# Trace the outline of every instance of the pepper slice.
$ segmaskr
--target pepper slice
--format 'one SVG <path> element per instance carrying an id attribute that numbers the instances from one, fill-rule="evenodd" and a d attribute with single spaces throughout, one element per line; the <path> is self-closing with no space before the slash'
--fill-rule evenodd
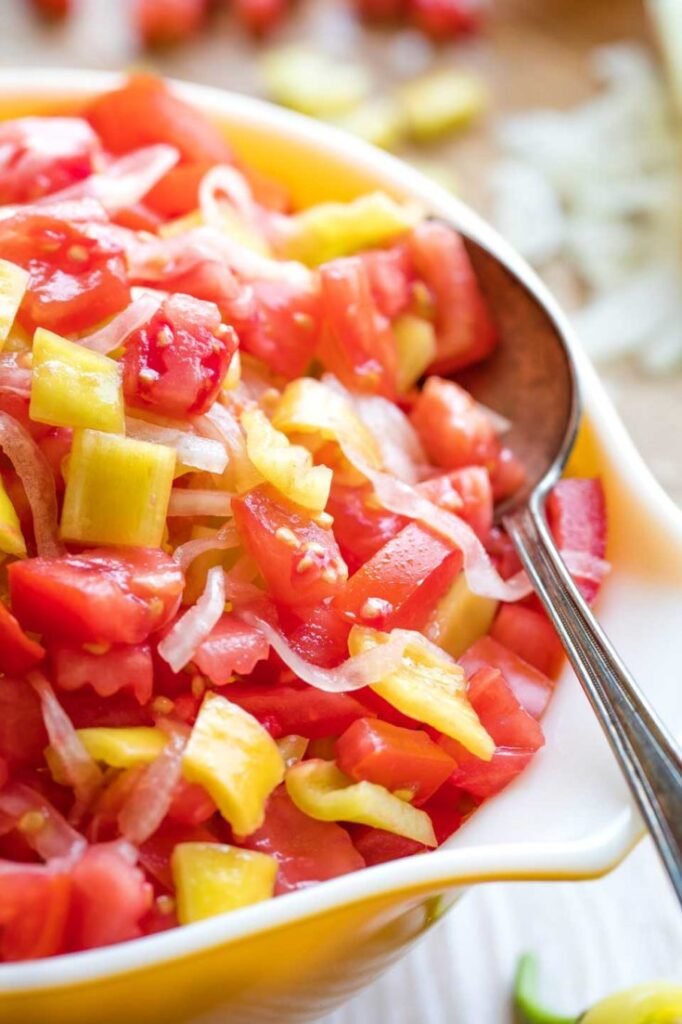
<path id="1" fill-rule="evenodd" d="M 266 900 L 273 896 L 278 863 L 274 858 L 262 853 L 244 850 L 231 846 L 206 842 L 181 842 L 174 849 L 171 860 L 172 874 L 176 892 L 178 919 L 181 924 L 187 924 Z"/>

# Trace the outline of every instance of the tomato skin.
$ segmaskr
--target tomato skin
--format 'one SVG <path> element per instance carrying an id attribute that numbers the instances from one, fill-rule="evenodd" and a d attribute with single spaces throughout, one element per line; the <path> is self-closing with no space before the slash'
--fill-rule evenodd
<path id="1" fill-rule="evenodd" d="M 407 523 L 406 519 L 396 514 L 374 506 L 371 501 L 373 492 L 371 487 L 348 487 L 333 483 L 326 509 L 334 518 L 333 530 L 343 556 L 351 572 L 354 573 L 391 539 L 396 536 Z"/>
<path id="2" fill-rule="evenodd" d="M 145 881 L 143 873 L 132 861 L 128 851 L 132 849 L 125 843 L 113 842 L 89 847 L 71 870 L 72 900 L 68 926 L 69 950 L 76 951 L 105 946 L 139 937 L 142 933 L 140 921 L 151 905 L 152 895 L 151 886 Z"/>
<path id="3" fill-rule="evenodd" d="M 332 605 L 321 604 L 310 608 L 298 608 L 295 613 L 288 613 L 287 609 L 279 608 L 280 623 L 290 644 L 299 655 L 316 665 L 327 668 L 336 667 L 348 658 L 348 636 L 352 625 L 340 616 Z"/>
<path id="4" fill-rule="evenodd" d="M 479 361 L 491 354 L 497 343 L 497 333 L 484 303 L 472 265 L 460 236 L 449 227 L 434 221 L 425 221 L 414 229 L 410 238 L 411 251 L 417 274 L 431 291 L 436 306 L 437 356 L 429 372 L 446 375 Z"/>
<path id="5" fill-rule="evenodd" d="M 493 464 L 497 456 L 499 445 L 492 423 L 467 392 L 454 382 L 437 377 L 429 377 L 420 393 L 410 414 L 410 418 L 431 461 L 445 469 L 457 469 L 474 465 L 485 466 Z"/>
<path id="6" fill-rule="evenodd" d="M 10 767 L 28 765 L 41 764 L 43 751 L 49 742 L 43 721 L 39 698 L 32 688 L 26 681 L 3 676 L 0 680 L 0 756 L 6 760 Z"/>
<path id="7" fill-rule="evenodd" d="M 517 604 L 503 604 L 500 608 L 489 634 L 501 644 L 550 678 L 554 677 L 558 671 L 564 658 L 563 648 L 555 630 L 544 614 L 533 609 Z"/>
<path id="8" fill-rule="evenodd" d="M 391 321 L 407 310 L 411 303 L 414 280 L 414 273 L 409 248 L 406 243 L 400 243 L 387 249 L 373 250 L 361 254 L 367 273 L 372 296 L 378 312 Z"/>
<path id="9" fill-rule="evenodd" d="M 289 379 L 293 379 L 302 375 L 312 360 L 318 336 L 319 298 L 316 292 L 300 288 L 281 281 L 252 281 L 249 286 L 254 298 L 255 307 L 252 315 L 242 321 L 238 317 L 233 321 L 238 332 L 243 350 L 260 359 L 273 371 Z"/>
<path id="10" fill-rule="evenodd" d="M 151 410 L 158 414 L 179 418 L 204 414 L 214 402 L 238 345 L 238 338 L 233 328 L 222 324 L 219 311 L 215 305 L 188 296 L 176 294 L 165 301 L 149 323 L 131 335 L 125 345 L 123 380 L 124 395 L 129 405 Z"/>
<path id="11" fill-rule="evenodd" d="M 66 870 L 60 870 L 53 866 L 15 863 L 0 860 L 0 959 L 6 962 L 14 962 L 51 956 L 62 951 L 71 891 L 70 879 Z"/>
<path id="12" fill-rule="evenodd" d="M 171 867 L 171 856 L 176 845 L 183 842 L 215 843 L 219 841 L 217 837 L 205 827 L 182 824 L 165 819 L 155 833 L 139 847 L 139 862 L 145 870 L 164 891 L 173 893 L 173 881 Z"/>
<path id="13" fill-rule="evenodd" d="M 197 668 L 216 686 L 223 686 L 232 681 L 234 674 L 249 675 L 253 670 L 257 662 L 268 658 L 269 644 L 261 632 L 254 627 L 237 619 L 233 614 L 225 613 L 206 639 L 200 644 L 192 659 Z"/>
<path id="14" fill-rule="evenodd" d="M 408 790 L 414 793 L 413 803 L 418 806 L 423 803 L 439 789 L 454 770 L 455 762 L 424 731 L 401 728 L 375 719 L 359 719 L 336 740 L 336 758 L 341 770 L 357 781 L 365 780 L 383 786 L 391 791 Z"/>
<path id="15" fill-rule="evenodd" d="M 553 681 L 490 636 L 480 637 L 460 658 L 459 662 L 469 679 L 481 668 L 499 669 L 506 683 L 521 706 L 536 719 L 541 717 L 551 696 L 554 686 Z"/>
<path id="16" fill-rule="evenodd" d="M 447 743 L 446 748 L 458 761 L 458 766 L 450 780 L 455 787 L 469 794 L 478 800 L 484 800 L 499 793 L 521 773 L 533 759 L 534 752 L 515 748 L 498 747 L 490 762 L 484 762 L 474 757 L 462 747 L 456 750 L 456 741 L 452 740 Z"/>
<path id="17" fill-rule="evenodd" d="M 176 561 L 157 548 L 88 550 L 80 554 L 49 558 L 34 558 L 12 563 L 8 568 L 9 587 L 13 612 L 24 628 L 55 639 L 87 643 L 142 643 L 152 631 L 160 629 L 173 617 L 179 606 L 185 578 Z"/>
<path id="18" fill-rule="evenodd" d="M 524 466 L 508 447 L 502 446 L 499 451 L 497 458 L 490 472 L 490 477 L 495 502 L 501 501 L 517 493 L 527 481 L 527 476 Z"/>
<path id="19" fill-rule="evenodd" d="M 3 154 L 0 164 L 0 204 L 30 203 L 47 194 L 59 191 L 89 176 L 93 170 L 93 159 L 99 150 L 99 143 L 93 131 L 81 118 L 51 117 L 25 117 L 3 122 L 0 126 L 0 150 Z"/>
<path id="20" fill-rule="evenodd" d="M 162 217 L 168 219 L 174 219 L 192 212 L 198 208 L 199 202 L 198 192 L 201 180 L 215 164 L 211 160 L 176 165 L 145 195 L 145 204 Z"/>
<path id="21" fill-rule="evenodd" d="M 176 147 L 185 161 L 208 161 L 214 163 L 231 162 L 232 154 L 229 145 L 217 127 L 200 112 L 183 101 L 161 79 L 149 74 L 135 74 L 121 88 L 100 95 L 87 108 L 85 115 L 109 152 L 119 154 L 157 143 L 166 143 Z"/>
<path id="22" fill-rule="evenodd" d="M 417 489 L 430 500 L 446 510 L 451 511 L 468 523 L 480 539 L 485 543 L 489 537 L 493 522 L 494 509 L 492 488 L 488 471 L 480 466 L 468 466 L 418 484 Z"/>
<path id="23" fill-rule="evenodd" d="M 201 27 L 205 18 L 207 5 L 206 0 L 137 0 L 133 9 L 134 23 L 138 33 L 144 44 L 150 46 L 164 45 L 182 41 Z"/>
<path id="24" fill-rule="evenodd" d="M 398 859 L 426 852 L 427 848 L 416 841 L 379 829 L 368 826 L 353 825 L 348 828 L 354 845 L 368 867 Z"/>
<path id="25" fill-rule="evenodd" d="M 122 247 L 112 239 L 91 239 L 71 223 L 38 213 L 22 212 L 0 223 L 0 248 L 4 258 L 25 268 L 29 273 L 29 285 L 17 315 L 18 323 L 31 334 L 39 325 L 63 336 L 81 332 L 120 311 L 131 302 Z"/>
<path id="26" fill-rule="evenodd" d="M 270 797 L 263 826 L 243 841 L 244 847 L 274 856 L 278 862 L 278 871 L 275 891 L 277 895 L 295 890 L 357 870 L 365 866 L 363 858 L 353 845 L 347 831 L 334 822 L 318 821 L 304 814 L 293 804 L 284 787 L 279 787 Z"/>
<path id="27" fill-rule="evenodd" d="M 603 560 L 606 552 L 607 517 L 604 491 L 600 480 L 591 478 L 567 478 L 559 481 L 548 498 L 546 511 L 549 527 L 560 550 L 582 552 Z M 576 584 L 588 602 L 595 600 L 600 586 L 595 580 L 576 577 Z"/>
<path id="28" fill-rule="evenodd" d="M 44 648 L 25 634 L 18 622 L 4 604 L 0 600 L 0 673 L 9 674 L 23 674 L 37 665 L 45 656 Z"/>
<path id="29" fill-rule="evenodd" d="M 275 737 L 295 734 L 311 739 L 321 739 L 342 734 L 354 721 L 368 716 L 367 708 L 351 694 L 326 692 L 318 690 L 298 680 L 288 683 L 265 684 L 238 682 L 231 685 L 229 691 L 229 699 L 261 721 Z"/>
<path id="30" fill-rule="evenodd" d="M 333 373 L 347 386 L 391 398 L 396 394 L 397 355 L 394 338 L 387 319 L 379 313 L 372 294 L 369 275 L 362 257 L 349 257 L 332 261 L 320 267 L 321 297 L 321 316 L 320 337 L 317 354 L 325 369 Z"/>
<path id="31" fill-rule="evenodd" d="M 260 486 L 233 500 L 232 507 L 235 523 L 245 546 L 256 562 L 275 600 L 289 607 L 308 606 L 321 602 L 339 592 L 345 582 L 347 570 L 332 532 L 321 528 L 301 509 L 282 498 L 272 488 Z M 291 544 L 288 536 L 281 536 L 283 528 L 292 532 L 296 540 L 296 545 Z"/>
<path id="32" fill-rule="evenodd" d="M 150 648 L 146 644 L 114 646 L 101 653 L 94 653 L 75 646 L 57 644 L 50 647 L 50 655 L 56 686 L 62 690 L 73 691 L 89 684 L 97 694 L 104 698 L 125 690 L 133 693 L 139 704 L 145 704 L 150 700 L 153 688 L 153 666 Z"/>
<path id="33" fill-rule="evenodd" d="M 335 608 L 351 622 L 360 622 L 378 629 L 387 631 L 394 628 L 421 629 L 433 608 L 462 567 L 462 555 L 445 540 L 418 523 L 412 521 L 390 540 L 352 576 L 334 603 Z"/>
<path id="34" fill-rule="evenodd" d="M 198 826 L 209 820 L 216 811 L 216 805 L 206 791 L 200 786 L 181 779 L 176 787 L 168 813 L 168 819 L 181 825 Z"/>

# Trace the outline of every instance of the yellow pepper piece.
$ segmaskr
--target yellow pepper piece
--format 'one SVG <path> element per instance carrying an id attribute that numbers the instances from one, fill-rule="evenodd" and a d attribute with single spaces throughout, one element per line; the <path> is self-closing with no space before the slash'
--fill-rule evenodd
<path id="1" fill-rule="evenodd" d="M 369 99 L 334 121 L 340 127 L 372 144 L 385 149 L 394 149 L 404 140 L 406 127 L 404 114 L 400 103 L 393 97 L 382 96 Z"/>
<path id="2" fill-rule="evenodd" d="M 335 762 L 314 759 L 301 762 L 289 769 L 286 778 L 287 793 L 299 809 L 313 818 L 324 821 L 342 821 L 368 825 L 402 836 L 431 847 L 437 846 L 431 820 L 426 812 L 413 807 L 381 786 L 367 781 L 354 782 L 339 770 Z"/>
<path id="3" fill-rule="evenodd" d="M 464 573 L 461 573 L 453 583 L 450 589 L 440 600 L 429 620 L 425 632 L 428 637 L 448 654 L 457 659 L 480 637 L 488 633 L 499 605 L 496 600 L 475 594 L 468 587 Z"/>
<path id="4" fill-rule="evenodd" d="M 495 744 L 480 722 L 466 695 L 464 671 L 457 665 L 418 642 L 419 634 L 415 634 L 415 644 L 408 645 L 402 660 L 402 666 L 371 688 L 390 704 L 411 718 L 429 725 L 460 743 L 476 756 L 486 761 L 490 761 L 495 750 Z M 349 636 L 349 652 L 356 655 L 388 641 L 389 635 L 366 627 L 354 626 Z"/>
<path id="5" fill-rule="evenodd" d="M 27 551 L 19 520 L 13 505 L 4 487 L 1 476 L 0 479 L 0 552 L 18 557 L 26 557 Z"/>
<path id="6" fill-rule="evenodd" d="M 0 259 L 0 349 L 1 351 L 9 335 L 29 282 L 29 273 L 23 268 L 7 260 Z"/>
<path id="7" fill-rule="evenodd" d="M 156 759 L 168 742 L 168 738 L 161 730 L 151 727 L 91 727 L 77 730 L 77 734 L 87 751 L 95 760 L 113 768 L 126 769 L 150 764 Z M 45 751 L 45 757 L 53 777 L 59 783 L 65 782 L 60 760 L 50 746 Z"/>
<path id="8" fill-rule="evenodd" d="M 315 434 L 327 441 L 334 441 L 357 452 L 369 466 L 379 469 L 382 465 L 380 450 L 374 437 L 359 417 L 348 400 L 318 380 L 306 377 L 297 379 L 287 385 L 273 413 L 272 422 L 274 427 L 286 434 Z"/>
<path id="9" fill-rule="evenodd" d="M 177 902 L 178 921 L 182 924 L 188 924 L 263 901 L 273 897 L 278 862 L 271 856 L 226 845 L 210 843 L 179 843 L 172 853 L 171 866 Z"/>
<path id="10" fill-rule="evenodd" d="M 241 355 L 239 350 L 234 352 L 230 362 L 227 373 L 221 386 L 221 390 L 227 392 L 234 390 L 238 386 L 241 381 L 242 372 L 241 361 Z"/>
<path id="11" fill-rule="evenodd" d="M 374 192 L 346 203 L 327 203 L 316 205 L 291 217 L 283 231 L 283 239 L 280 245 L 282 255 L 290 259 L 298 260 L 311 267 L 342 256 L 351 255 L 370 247 L 380 246 L 402 236 L 423 219 L 422 209 L 413 204 L 398 203 L 383 192 Z"/>
<path id="12" fill-rule="evenodd" d="M 616 994 L 601 1001 L 581 1018 L 582 1024 L 678 1024 L 682 1019 L 682 986 L 664 983 L 646 983 L 621 993 Z"/>
<path id="13" fill-rule="evenodd" d="M 432 71 L 407 83 L 399 90 L 398 98 L 401 103 L 410 133 L 417 141 L 427 141 L 465 127 L 486 109 L 488 98 L 484 83 L 477 77 L 451 69 Z"/>
<path id="14" fill-rule="evenodd" d="M 392 324 L 396 345 L 398 366 L 397 371 L 398 391 L 407 392 L 421 377 L 436 355 L 436 339 L 435 328 L 431 322 L 420 317 L 404 313 Z"/>
<path id="15" fill-rule="evenodd" d="M 251 461 L 267 481 L 292 502 L 314 512 L 321 512 L 327 504 L 332 480 L 332 472 L 327 466 L 314 466 L 310 452 L 302 446 L 291 444 L 286 435 L 275 428 L 261 410 L 254 408 L 243 413 L 241 419 L 246 435 L 247 452 Z"/>
<path id="16" fill-rule="evenodd" d="M 85 429 L 75 434 L 68 466 L 68 476 L 61 522 L 61 535 L 66 540 L 84 543 L 158 547 L 162 543 L 175 466 L 175 450 L 165 446 Z"/>
<path id="17" fill-rule="evenodd" d="M 29 414 L 32 420 L 50 425 L 77 428 L 89 428 L 116 433 L 125 433 L 125 424 L 121 369 L 118 363 L 106 356 L 78 345 L 42 328 L 37 328 L 33 343 L 33 376 Z"/>
<path id="18" fill-rule="evenodd" d="M 284 47 L 269 52 L 261 64 L 266 89 L 270 97 L 278 103 L 314 117 L 332 117 L 356 106 L 368 93 L 371 85 L 368 73 L 362 66 L 333 60 L 314 51 L 298 47 Z"/>
<path id="19" fill-rule="evenodd" d="M 254 717 L 220 695 L 210 693 L 205 697 L 183 756 L 183 774 L 187 780 L 201 784 L 211 796 L 237 836 L 248 836 L 263 824 L 267 798 L 284 777 L 284 762 L 275 742 L 269 734 Z"/>

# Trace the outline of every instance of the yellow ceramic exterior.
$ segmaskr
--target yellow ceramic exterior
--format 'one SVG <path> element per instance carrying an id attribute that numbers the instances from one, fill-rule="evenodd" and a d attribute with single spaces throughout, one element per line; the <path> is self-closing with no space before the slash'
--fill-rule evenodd
<path id="1" fill-rule="evenodd" d="M 623 858 L 639 836 L 640 827 L 606 745 L 578 687 L 567 670 L 546 718 L 548 744 L 524 776 L 486 807 L 441 850 L 347 876 L 321 886 L 134 943 L 48 961 L 0 967 L 0 1020 L 5 1024 L 199 1024 L 276 1022 L 282 1024 L 314 1019 L 370 981 L 427 929 L 470 883 L 499 879 L 592 877 L 605 872 Z M 579 360 L 590 424 L 585 426 L 573 462 L 574 471 L 602 473 L 611 513 L 610 556 L 614 568 L 599 613 L 653 700 L 673 727 L 682 725 L 682 694 L 673 685 L 681 656 L 679 623 L 682 619 L 682 520 L 642 465 L 586 360 Z M 377 187 L 420 201 L 494 247 L 535 287 L 541 289 L 528 269 L 475 215 L 446 192 L 398 162 L 344 135 L 251 100 L 197 87 L 182 86 L 188 97 L 222 122 L 239 155 L 289 184 L 298 203 L 350 198 Z M 5 116 L 76 109 L 90 95 L 113 84 L 115 76 L 42 70 L 0 73 L 0 102 Z M 645 646 L 638 627 L 643 609 L 647 612 Z"/>

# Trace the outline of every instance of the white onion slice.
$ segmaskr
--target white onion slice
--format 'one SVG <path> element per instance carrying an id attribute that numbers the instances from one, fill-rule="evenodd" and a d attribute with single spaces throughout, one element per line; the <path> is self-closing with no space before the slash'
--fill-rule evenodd
<path id="1" fill-rule="evenodd" d="M 224 572 L 221 567 L 213 567 L 208 572 L 205 590 L 194 606 L 178 619 L 169 632 L 158 645 L 158 653 L 171 667 L 177 673 L 189 663 L 198 647 L 208 636 L 223 614 L 225 603 L 225 593 Z"/>
<path id="2" fill-rule="evenodd" d="M 99 201 L 109 213 L 136 205 L 177 163 L 181 155 L 175 147 L 161 143 L 136 150 L 115 160 L 105 169 L 49 197 L 50 202 L 92 197 Z"/>
<path id="3" fill-rule="evenodd" d="M 243 175 L 232 166 L 219 165 L 210 169 L 201 180 L 199 188 L 199 206 L 204 220 L 206 224 L 220 228 L 223 220 L 219 195 L 222 194 L 247 223 L 254 219 L 254 202 L 250 187 Z"/>
<path id="4" fill-rule="evenodd" d="M 179 563 L 184 573 L 196 558 L 208 552 L 227 550 L 237 547 L 240 541 L 234 522 L 230 521 L 223 525 L 214 537 L 198 538 L 188 541 L 175 549 L 173 556 Z"/>
<path id="5" fill-rule="evenodd" d="M 40 699 L 43 718 L 51 745 L 60 762 L 66 777 L 76 796 L 76 806 L 81 812 L 89 806 L 102 781 L 102 775 L 100 769 L 83 744 L 67 714 L 59 702 L 50 683 L 41 672 L 33 671 L 27 677 Z"/>
<path id="6" fill-rule="evenodd" d="M 416 432 L 408 419 L 399 407 L 392 402 L 379 396 L 362 396 L 346 392 L 345 396 L 351 401 L 358 414 L 373 435 L 379 446 L 383 466 L 393 476 L 409 484 L 419 483 L 432 471 L 428 465 L 428 460 Z"/>
<path id="7" fill-rule="evenodd" d="M 176 488 L 172 490 L 167 513 L 168 517 L 192 517 L 196 516 L 227 517 L 231 515 L 231 503 L 232 495 L 226 491 L 197 489 L 184 489 Z"/>
<path id="8" fill-rule="evenodd" d="M 163 295 L 149 291 L 132 301 L 130 305 L 99 330 L 78 340 L 78 344 L 86 348 L 106 355 L 120 347 L 131 334 L 147 323 L 157 312 L 163 301 Z"/>
<path id="9" fill-rule="evenodd" d="M 176 787 L 181 778 L 182 758 L 186 743 L 186 737 L 180 732 L 174 734 L 159 755 L 144 771 L 118 814 L 118 822 L 121 833 L 129 842 L 138 845 L 142 844 L 157 830 L 168 813 Z"/>
<path id="10" fill-rule="evenodd" d="M 72 827 L 60 813 L 41 793 L 22 783 L 11 782 L 0 791 L 0 812 L 14 820 L 14 827 L 18 827 L 27 843 L 45 861 L 58 858 L 75 859 L 86 849 L 87 843 L 83 836 Z M 30 828 L 22 828 L 22 818 L 29 814 L 36 817 L 37 827 L 33 827 L 33 820 Z"/>
<path id="11" fill-rule="evenodd" d="M 52 196 L 48 196 L 33 204 L 14 204 L 0 206 L 0 220 L 5 220 L 19 213 L 23 214 L 34 212 L 60 220 L 70 221 L 76 223 L 90 223 L 106 224 L 109 216 L 100 201 L 92 197 L 59 200 Z"/>
<path id="12" fill-rule="evenodd" d="M 23 353 L 10 353 L 0 356 L 0 392 L 13 394 L 26 399 L 30 396 L 32 380 L 32 370 L 20 364 Z"/>
<path id="13" fill-rule="evenodd" d="M 600 585 L 609 573 L 611 568 L 610 563 L 588 552 L 569 550 L 562 550 L 560 554 L 568 570 L 573 577 L 590 581 Z"/>
<path id="14" fill-rule="evenodd" d="M 126 432 L 129 437 L 170 447 L 176 451 L 178 463 L 191 468 L 221 475 L 228 465 L 228 456 L 224 445 L 218 441 L 200 436 L 192 432 L 158 425 L 126 416 Z"/>
<path id="15" fill-rule="evenodd" d="M 54 477 L 46 457 L 26 429 L 7 413 L 0 411 L 0 446 L 12 464 L 23 485 L 31 509 L 37 549 L 40 556 L 56 556 L 64 553 L 64 548 L 59 538 L 58 525 L 58 509 Z"/>

